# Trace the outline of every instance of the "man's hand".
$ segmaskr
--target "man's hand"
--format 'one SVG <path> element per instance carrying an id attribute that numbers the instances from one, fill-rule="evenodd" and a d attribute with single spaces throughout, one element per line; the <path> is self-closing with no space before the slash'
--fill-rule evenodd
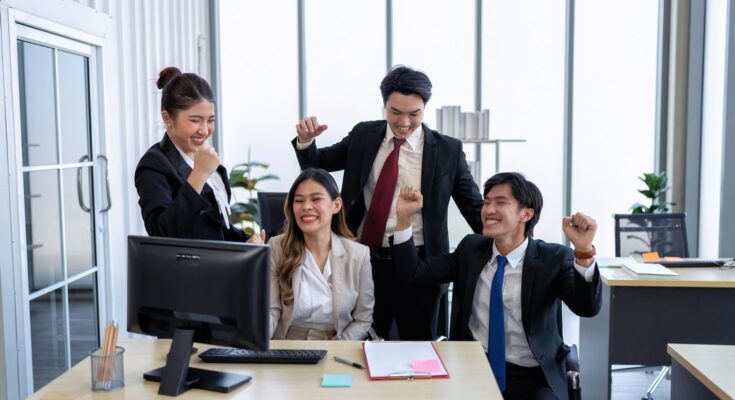
<path id="1" fill-rule="evenodd" d="M 577 251 L 585 252 L 593 250 L 592 244 L 597 228 L 597 224 L 595 220 L 584 214 L 579 212 L 567 217 L 563 217 L 563 231 L 572 243 Z"/>
<path id="2" fill-rule="evenodd" d="M 255 234 L 250 237 L 247 241 L 247 243 L 256 244 L 263 244 L 265 243 L 266 233 L 264 230 L 261 230 L 259 234 Z"/>
<path id="3" fill-rule="evenodd" d="M 329 128 L 326 124 L 321 126 L 318 121 L 316 116 L 311 116 L 303 119 L 296 125 L 296 129 L 299 143 L 304 143 L 308 142 Z"/>
<path id="4" fill-rule="evenodd" d="M 423 206 L 423 197 L 419 190 L 411 186 L 405 186 L 400 189 L 397 199 L 396 207 L 397 221 L 396 230 L 398 231 L 403 230 L 411 226 L 411 221 L 410 219 L 413 214 L 420 211 Z"/>

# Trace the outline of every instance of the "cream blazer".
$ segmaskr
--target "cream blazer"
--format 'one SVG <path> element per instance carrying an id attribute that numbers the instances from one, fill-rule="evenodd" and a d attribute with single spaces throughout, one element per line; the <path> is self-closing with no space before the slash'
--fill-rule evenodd
<path id="1" fill-rule="evenodd" d="M 348 340 L 360 340 L 365 338 L 373 320 L 372 318 L 374 303 L 374 285 L 372 277 L 369 248 L 357 242 L 332 233 L 330 259 L 332 278 L 333 320 L 337 339 Z M 294 311 L 293 304 L 287 305 L 281 302 L 278 282 L 277 269 L 283 261 L 283 254 L 281 246 L 283 235 L 278 235 L 269 241 L 271 248 L 271 287 L 270 300 L 271 334 L 272 339 L 284 339 L 291 325 Z M 299 269 L 294 276 L 293 283 L 294 298 L 298 298 L 301 274 Z M 305 263 L 302 258 L 301 264 Z"/>

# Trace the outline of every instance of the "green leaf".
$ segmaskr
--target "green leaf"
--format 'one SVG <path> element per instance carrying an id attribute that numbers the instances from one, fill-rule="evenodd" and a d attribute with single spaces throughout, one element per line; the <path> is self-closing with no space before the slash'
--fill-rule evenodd
<path id="1" fill-rule="evenodd" d="M 258 167 L 266 169 L 269 168 L 270 165 L 267 163 L 255 161 L 252 161 L 248 163 L 250 167 Z"/>
<path id="2" fill-rule="evenodd" d="M 256 182 L 258 182 L 266 180 L 277 180 L 281 179 L 277 176 L 273 174 L 269 174 L 256 178 Z"/>
<path id="3" fill-rule="evenodd" d="M 268 169 L 270 165 L 267 163 L 249 160 L 250 157 L 248 152 L 248 162 L 241 163 L 237 164 L 231 168 L 228 178 L 231 188 L 236 188 L 245 189 L 247 198 L 246 201 L 238 202 L 234 203 L 231 207 L 232 212 L 230 219 L 233 223 L 244 225 L 247 221 L 249 225 L 243 229 L 250 234 L 254 233 L 255 221 L 259 220 L 259 209 L 257 203 L 257 183 L 261 181 L 270 180 L 277 180 L 281 178 L 273 174 L 267 174 L 257 177 L 253 177 L 253 170 L 256 168 Z"/>

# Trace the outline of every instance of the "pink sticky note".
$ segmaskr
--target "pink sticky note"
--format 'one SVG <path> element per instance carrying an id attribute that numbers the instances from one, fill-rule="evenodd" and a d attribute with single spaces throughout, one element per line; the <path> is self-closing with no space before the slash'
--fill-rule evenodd
<path id="1" fill-rule="evenodd" d="M 415 372 L 426 373 L 437 373 L 442 372 L 441 363 L 436 359 L 430 359 L 426 360 L 416 360 L 411 363 L 411 367 Z"/>

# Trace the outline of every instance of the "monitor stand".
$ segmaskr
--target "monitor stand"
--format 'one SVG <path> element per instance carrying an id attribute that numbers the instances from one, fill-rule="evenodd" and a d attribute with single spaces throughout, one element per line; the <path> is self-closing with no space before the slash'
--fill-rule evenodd
<path id="1" fill-rule="evenodd" d="M 177 396 L 191 388 L 195 388 L 226 393 L 251 380 L 250 376 L 189 367 L 194 330 L 176 329 L 165 366 L 148 372 L 144 373 L 144 379 L 152 381 L 161 382 L 158 393 L 162 395 Z"/>

